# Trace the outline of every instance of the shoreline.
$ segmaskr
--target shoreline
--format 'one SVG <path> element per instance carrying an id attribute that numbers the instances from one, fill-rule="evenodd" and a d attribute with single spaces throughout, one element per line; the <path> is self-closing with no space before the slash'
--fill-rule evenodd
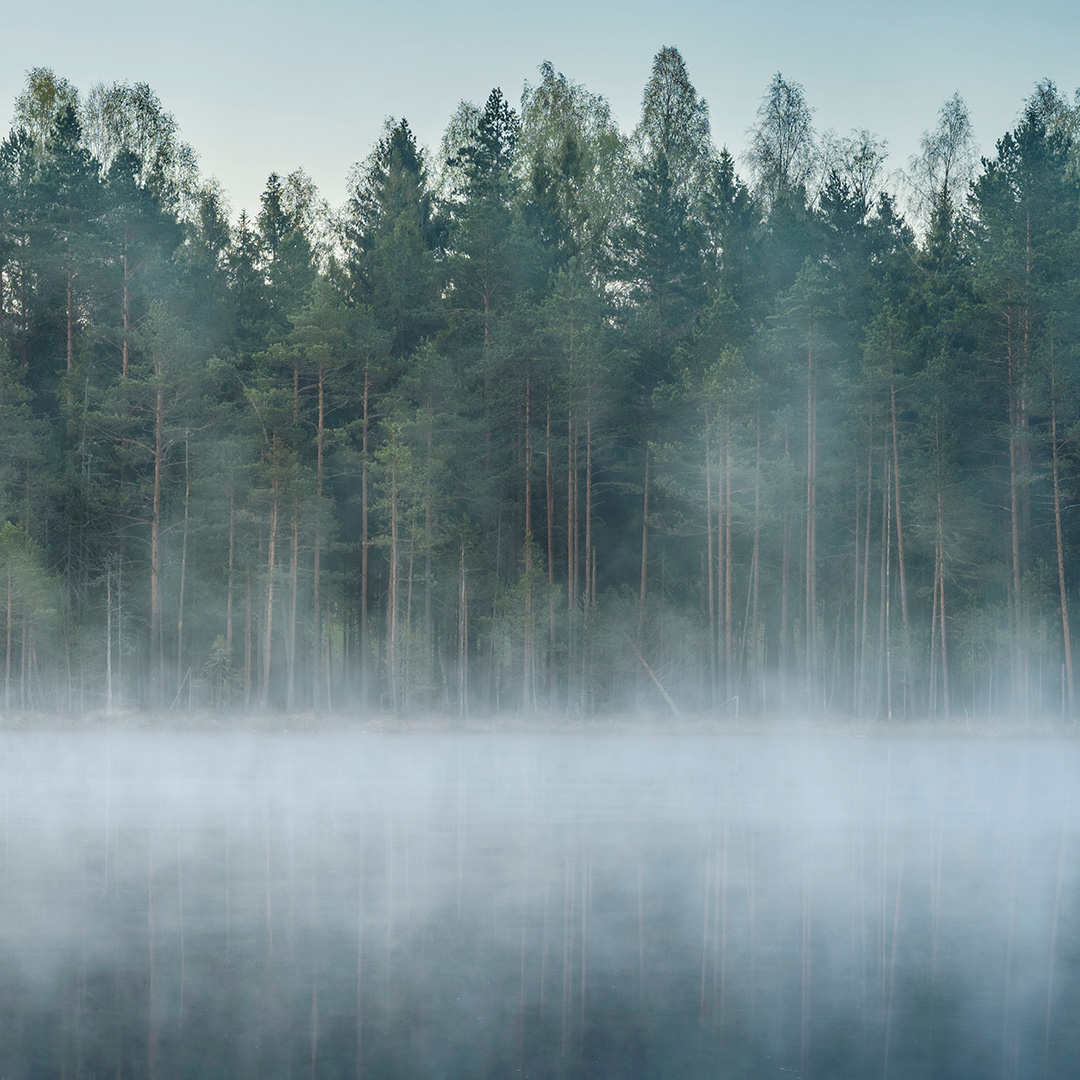
<path id="1" fill-rule="evenodd" d="M 1046 738 L 1074 738 L 1080 736 L 1080 722 L 1059 717 L 1032 717 L 1016 720 L 1003 717 L 891 720 L 837 717 L 815 718 L 794 716 L 734 717 L 707 715 L 618 715 L 584 718 L 553 714 L 460 717 L 435 714 L 405 718 L 381 713 L 362 715 L 339 713 L 318 716 L 310 713 L 227 713 L 206 710 L 187 714 L 133 710 L 94 711 L 76 716 L 31 712 L 0 712 L 0 732 L 152 732 L 182 734 L 336 734 L 620 736 L 740 736 L 866 738 L 883 737 Z"/>

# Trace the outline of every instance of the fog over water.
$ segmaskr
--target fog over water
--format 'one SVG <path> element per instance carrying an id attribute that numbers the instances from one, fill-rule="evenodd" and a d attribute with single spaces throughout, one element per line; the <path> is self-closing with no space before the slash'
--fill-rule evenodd
<path id="1" fill-rule="evenodd" d="M 713 736 L 47 734 L 0 734 L 0 1077 L 227 1077 L 1074 1077 L 1080 1064 L 1080 819 L 1075 796 L 1080 750 L 1072 740 Z"/>

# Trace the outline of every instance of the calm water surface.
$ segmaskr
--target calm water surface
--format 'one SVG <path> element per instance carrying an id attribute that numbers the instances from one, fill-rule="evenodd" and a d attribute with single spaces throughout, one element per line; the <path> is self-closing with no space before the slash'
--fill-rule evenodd
<path id="1" fill-rule="evenodd" d="M 1069 1078 L 1080 1075 L 1080 748 L 1074 741 L 709 737 L 3 734 L 0 740 L 0 1077 L 542 1077 Z"/>

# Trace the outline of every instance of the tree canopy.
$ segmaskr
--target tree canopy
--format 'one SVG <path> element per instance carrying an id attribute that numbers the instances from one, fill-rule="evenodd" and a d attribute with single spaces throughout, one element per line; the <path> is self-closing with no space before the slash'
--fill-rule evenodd
<path id="1" fill-rule="evenodd" d="M 665 45 L 646 74 L 639 123 L 624 135 L 604 98 L 543 63 L 516 106 L 501 90 L 453 110 L 441 148 L 422 148 L 405 117 L 393 117 L 351 173 L 347 204 L 332 210 L 303 171 L 271 174 L 255 211 L 229 219 L 224 192 L 199 175 L 197 155 L 148 84 L 119 82 L 82 92 L 45 67 L 31 70 L 0 153 L 0 573 L 5 707 L 29 711 L 187 708 L 584 716 L 633 709 L 700 715 L 805 713 L 887 719 L 1037 713 L 1076 717 L 1071 622 L 1080 572 L 1078 413 L 1080 218 L 1076 108 L 1049 82 L 1039 83 L 990 157 L 976 162 L 968 110 L 958 93 L 945 102 L 898 194 L 886 188 L 884 143 L 869 130 L 817 133 L 803 87 L 778 73 L 766 89 L 743 157 L 712 142 L 709 114 L 677 49 Z"/>

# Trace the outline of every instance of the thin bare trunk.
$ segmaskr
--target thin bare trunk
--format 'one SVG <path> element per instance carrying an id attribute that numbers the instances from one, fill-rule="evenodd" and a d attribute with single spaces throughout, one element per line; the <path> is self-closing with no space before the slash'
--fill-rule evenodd
<path id="1" fill-rule="evenodd" d="M 945 558 L 945 541 L 943 521 L 943 499 L 940 489 L 937 493 L 937 539 L 939 570 L 939 595 L 938 599 L 940 644 L 940 657 L 944 715 L 948 718 L 951 710 L 946 627 Z"/>
<path id="2" fill-rule="evenodd" d="M 390 705 L 392 712 L 397 713 L 399 705 L 399 690 L 397 674 L 398 657 L 398 597 L 399 555 L 398 482 L 396 460 L 391 466 L 390 489 L 390 518 L 391 534 L 389 556 L 389 575 L 387 597 L 387 677 Z"/>
<path id="3" fill-rule="evenodd" d="M 891 506 L 887 494 L 890 482 L 888 462 L 886 468 L 886 513 L 885 517 L 886 531 L 883 555 L 884 567 L 883 601 L 884 625 L 885 694 L 886 698 L 886 719 L 891 720 L 893 715 L 892 702 L 893 685 L 891 659 L 891 579 Z"/>
<path id="4" fill-rule="evenodd" d="M 649 490 L 649 451 L 646 445 L 643 492 L 643 516 L 641 550 L 641 562 L 637 642 L 640 646 L 643 632 L 647 583 L 648 518 Z"/>
<path id="5" fill-rule="evenodd" d="M 13 645 L 13 575 L 9 565 L 6 577 L 6 637 L 5 660 L 5 709 L 10 708 L 11 698 L 11 664 Z"/>
<path id="6" fill-rule="evenodd" d="M 938 624 L 939 612 L 941 561 L 940 543 L 936 542 L 934 554 L 934 570 L 932 592 L 931 630 L 930 639 L 928 715 L 932 717 L 937 714 L 938 654 L 939 645 Z"/>
<path id="7" fill-rule="evenodd" d="M 725 424 L 724 477 L 725 528 L 724 549 L 725 556 L 724 579 L 724 603 L 725 665 L 726 694 L 730 698 L 734 692 L 733 667 L 733 579 L 732 533 L 731 472 L 730 427 Z"/>
<path id="8" fill-rule="evenodd" d="M 754 526 L 751 581 L 751 613 L 750 622 L 753 686 L 755 690 L 751 700 L 756 700 L 761 683 L 763 662 L 762 647 L 763 635 L 759 626 L 760 594 L 761 522 L 761 424 L 759 415 L 756 420 L 755 480 L 754 489 Z"/>
<path id="9" fill-rule="evenodd" d="M 893 458 L 892 462 L 895 511 L 895 524 L 903 638 L 905 680 L 910 694 L 912 679 L 909 643 L 910 635 L 906 581 L 906 566 L 901 509 L 899 456 L 898 451 L 898 433 L 895 383 L 890 386 L 891 404 L 892 438 Z"/>
<path id="10" fill-rule="evenodd" d="M 586 479 L 585 498 L 585 557 L 586 577 L 584 602 L 587 622 L 591 599 L 595 594 L 595 558 L 590 564 L 590 553 L 592 549 L 592 522 L 593 476 L 592 457 L 593 451 L 592 428 L 592 402 L 590 398 L 586 408 Z"/>
<path id="11" fill-rule="evenodd" d="M 230 485 L 229 500 L 229 530 L 227 584 L 226 611 L 226 632 L 225 639 L 227 664 L 231 667 L 233 639 L 233 603 L 235 556 L 235 511 L 234 502 L 235 496 L 234 489 Z"/>
<path id="12" fill-rule="evenodd" d="M 546 413 L 545 446 L 546 521 L 547 535 L 547 573 L 549 592 L 549 633 L 548 688 L 549 698 L 554 701 L 553 686 L 556 637 L 554 576 L 554 483 L 551 465 L 551 407 L 550 388 Z"/>
<path id="13" fill-rule="evenodd" d="M 74 275 L 72 269 L 68 267 L 66 275 L 66 367 L 67 375 L 71 375 L 74 365 L 74 331 L 75 319 L 74 288 L 73 283 Z M 68 401 L 70 405 L 72 389 L 69 385 L 67 391 Z"/>
<path id="14" fill-rule="evenodd" d="M 252 573 L 249 565 L 246 575 L 245 610 L 244 645 L 244 704 L 245 710 L 250 708 L 252 685 L 252 628 L 253 614 Z"/>
<path id="15" fill-rule="evenodd" d="M 106 711 L 111 713 L 113 705 L 113 694 L 112 627 L 113 609 L 112 586 L 112 564 L 110 560 L 107 564 L 106 573 L 106 677 Z M 10 669 L 10 574 L 9 577 L 8 612 L 8 665 Z M 7 700 L 7 689 L 4 696 Z"/>
<path id="16" fill-rule="evenodd" d="M 1057 410 L 1056 400 L 1052 402 L 1051 417 L 1052 472 L 1053 484 L 1056 554 L 1063 639 L 1063 645 L 1066 697 L 1066 713 L 1071 716 L 1075 710 L 1074 682 L 1071 649 L 1070 623 L 1069 618 L 1065 572 L 1060 489 L 1059 478 L 1059 458 L 1060 448 L 1057 435 Z"/>
<path id="17" fill-rule="evenodd" d="M 853 570 L 854 598 L 853 606 L 852 643 L 852 714 L 857 716 L 859 693 L 859 621 L 860 599 L 860 551 L 862 506 L 858 456 L 854 462 L 854 547 Z"/>
<path id="18" fill-rule="evenodd" d="M 568 405 L 567 430 L 567 505 L 566 510 L 567 602 L 567 645 L 567 708 L 571 708 L 574 692 L 573 674 L 577 665 L 577 640 L 575 632 L 576 592 L 575 574 L 577 562 L 575 546 L 575 513 L 576 493 L 574 469 L 574 443 L 576 434 L 574 420 L 574 405 L 572 395 Z"/>
<path id="19" fill-rule="evenodd" d="M 887 647 L 888 589 L 888 557 L 890 480 L 889 473 L 889 461 L 885 460 L 885 480 L 882 493 L 880 552 L 879 621 L 877 680 L 876 709 L 881 709 L 886 689 L 885 685 L 886 679 L 885 662 Z"/>
<path id="20" fill-rule="evenodd" d="M 1018 375 L 1017 359 L 1014 355 L 1012 318 L 1006 315 L 1009 400 L 1008 404 L 1009 434 L 1009 487 L 1012 570 L 1009 607 L 1010 627 L 1014 644 L 1014 680 L 1021 681 L 1022 624 L 1020 534 L 1020 467 L 1017 434 L 1019 415 L 1017 388 Z M 1026 710 L 1026 697 L 1023 704 Z"/>
<path id="21" fill-rule="evenodd" d="M 532 444 L 531 439 L 531 379 L 526 375 L 525 391 L 524 443 L 525 447 L 524 533 L 525 617 L 523 652 L 523 711 L 530 712 L 535 704 L 535 696 L 533 666 L 532 553 L 533 545 L 531 511 Z"/>
<path id="22" fill-rule="evenodd" d="M 161 593 L 161 554 L 160 547 L 164 444 L 164 378 L 163 361 L 159 352 L 155 360 L 155 374 L 157 382 L 155 406 L 154 461 L 151 532 L 151 600 L 150 655 L 152 697 L 156 705 L 161 697 L 162 655 L 161 626 L 162 616 Z"/>
<path id="23" fill-rule="evenodd" d="M 705 475 L 706 497 L 706 568 L 707 604 L 709 623 L 710 699 L 710 705 L 715 706 L 718 702 L 718 670 L 717 659 L 718 651 L 714 555 L 713 499 L 710 424 L 706 417 L 705 430 Z"/>
<path id="24" fill-rule="evenodd" d="M 459 715 L 463 717 L 468 714 L 468 612 L 465 558 L 465 545 L 463 540 L 461 544 L 458 625 L 458 689 Z"/>
<path id="25" fill-rule="evenodd" d="M 130 355 L 129 350 L 130 316 L 130 264 L 128 250 L 128 241 L 125 228 L 124 248 L 122 259 L 123 268 L 122 281 L 122 341 L 121 345 L 122 377 L 128 377 Z"/>
<path id="26" fill-rule="evenodd" d="M 287 679 L 286 710 L 292 713 L 295 704 L 296 639 L 297 635 L 299 550 L 299 510 L 297 497 L 294 490 L 291 502 L 291 539 L 289 624 L 287 648 Z"/>
<path id="27" fill-rule="evenodd" d="M 177 624 L 177 669 L 176 676 L 177 694 L 179 694 L 183 681 L 183 634 L 185 603 L 185 589 L 189 524 L 190 479 L 189 456 L 189 432 L 185 429 L 185 442 L 184 475 L 185 483 L 180 572 Z"/>
<path id="28" fill-rule="evenodd" d="M 272 483 L 272 497 L 270 511 L 268 543 L 266 603 L 266 614 L 263 639 L 262 680 L 260 690 L 260 704 L 263 709 L 267 708 L 269 700 L 273 629 L 274 584 L 279 503 L 279 483 L 276 471 L 277 466 L 276 459 L 273 465 L 275 471 Z"/>
<path id="29" fill-rule="evenodd" d="M 369 629 L 368 598 L 369 592 L 369 511 L 368 476 L 370 401 L 371 382 L 369 372 L 365 369 L 362 403 L 361 480 L 361 526 L 360 651 L 361 703 L 365 708 L 370 704 Z"/>
<path id="30" fill-rule="evenodd" d="M 321 580 L 322 503 L 323 491 L 325 413 L 325 369 L 320 361 L 318 372 L 318 398 L 316 447 L 317 455 L 317 504 L 314 541 L 313 566 L 313 699 L 313 704 L 317 711 L 320 704 L 320 693 L 322 666 L 322 637 Z"/>
<path id="31" fill-rule="evenodd" d="M 805 647 L 805 671 L 808 708 L 813 712 L 816 698 L 815 684 L 817 676 L 816 645 L 816 534 L 817 479 L 816 466 L 817 455 L 816 432 L 816 396 L 814 355 L 812 345 L 807 351 L 807 476 L 806 499 L 806 544 Z"/>
<path id="32" fill-rule="evenodd" d="M 866 485 L 866 498 L 862 579 L 862 606 L 858 656 L 859 675 L 857 705 L 857 712 L 861 712 L 866 700 L 867 676 L 868 618 L 869 614 L 870 537 L 872 521 L 873 465 L 873 429 L 871 421 L 868 443 Z"/>
<path id="33" fill-rule="evenodd" d="M 424 501 L 424 607 L 423 622 L 424 676 L 429 683 L 434 683 L 435 655 L 435 644 L 433 602 L 433 570 L 432 563 L 434 518 L 433 493 L 433 473 L 434 469 L 433 446 L 433 435 L 435 420 L 433 404 L 429 399 L 427 407 L 427 423 Z"/>
<path id="34" fill-rule="evenodd" d="M 725 524 L 726 509 L 723 492 L 724 456 L 722 450 L 719 457 L 716 487 L 717 584 L 717 612 L 716 661 L 718 677 L 728 669 L 723 628 L 726 621 L 724 603 L 725 596 L 724 585 L 726 574 L 727 554 L 725 546 L 726 533 Z M 726 697 L 730 689 L 725 676 L 725 683 L 721 696 Z"/>
<path id="35" fill-rule="evenodd" d="M 568 494 L 567 513 L 568 599 L 569 612 L 575 612 L 578 598 L 577 584 L 579 565 L 577 542 L 577 490 L 576 457 L 577 429 L 572 412 L 568 421 L 567 466 L 567 488 Z"/>
<path id="36" fill-rule="evenodd" d="M 791 523 L 789 481 L 786 475 L 784 485 L 781 569 L 781 597 L 779 647 L 779 665 L 781 696 L 781 708 L 787 705 L 787 687 L 789 675 L 790 601 Z M 788 464 L 790 449 L 788 436 L 785 432 L 784 459 Z"/>

